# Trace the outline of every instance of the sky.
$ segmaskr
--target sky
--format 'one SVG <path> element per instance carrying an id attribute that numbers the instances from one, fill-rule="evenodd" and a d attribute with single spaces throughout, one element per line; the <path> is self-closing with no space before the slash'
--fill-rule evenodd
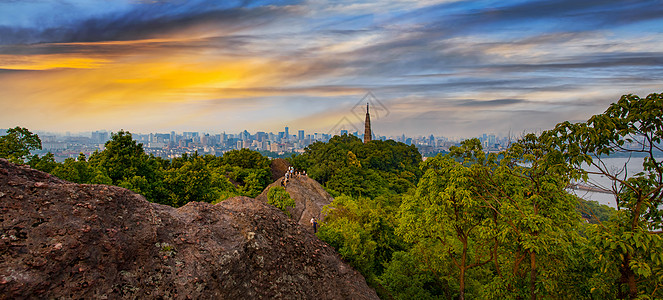
<path id="1" fill-rule="evenodd" d="M 646 95 L 663 92 L 663 1 L 558 0 L 496 1 L 412 0 L 335 1 L 317 0 L 302 1 L 110 0 L 0 0 L 0 128 L 25 127 L 33 131 L 74 132 L 124 129 L 135 133 L 197 131 L 211 133 L 249 131 L 283 131 L 284 126 L 309 133 L 335 133 L 342 129 L 363 131 L 365 103 L 370 102 L 373 132 L 378 135 L 471 137 L 486 133 L 505 136 L 546 130 L 563 121 L 580 122 L 600 113 L 624 94 Z"/>

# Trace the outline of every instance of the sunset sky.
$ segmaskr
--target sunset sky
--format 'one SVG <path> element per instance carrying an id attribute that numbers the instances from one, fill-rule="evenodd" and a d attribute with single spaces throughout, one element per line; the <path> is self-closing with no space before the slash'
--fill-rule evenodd
<path id="1" fill-rule="evenodd" d="M 663 93 L 663 1 L 562 0 L 558 1 L 466 1 L 437 0 L 345 1 L 312 0 L 308 1 L 100 0 L 0 0 L 0 128 L 22 126 L 34 131 L 61 131 L 126 130 L 137 132 L 199 131 L 203 132 L 280 131 L 287 125 L 293 130 L 327 133 L 340 128 L 362 128 L 360 103 L 369 90 L 374 94 L 373 131 L 379 135 L 430 135 L 466 138 L 484 133 L 506 134 L 545 130 L 564 120 L 581 121 L 603 111 L 623 94 Z"/>

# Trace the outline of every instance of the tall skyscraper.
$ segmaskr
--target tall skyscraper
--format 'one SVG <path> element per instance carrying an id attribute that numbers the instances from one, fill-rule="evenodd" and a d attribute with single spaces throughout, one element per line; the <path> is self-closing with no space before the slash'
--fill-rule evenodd
<path id="1" fill-rule="evenodd" d="M 284 131 L 285 138 L 289 140 L 290 138 L 289 133 L 289 129 L 286 125 L 285 129 L 285 133 Z"/>
<path id="2" fill-rule="evenodd" d="M 298 133 L 298 140 L 304 140 L 305 136 L 305 134 L 304 130 L 299 130 Z"/>
<path id="3" fill-rule="evenodd" d="M 369 108 L 369 104 L 367 102 L 367 108 L 366 112 L 365 125 L 364 139 L 364 143 L 367 143 L 371 141 L 372 139 L 371 127 L 370 122 Z"/>

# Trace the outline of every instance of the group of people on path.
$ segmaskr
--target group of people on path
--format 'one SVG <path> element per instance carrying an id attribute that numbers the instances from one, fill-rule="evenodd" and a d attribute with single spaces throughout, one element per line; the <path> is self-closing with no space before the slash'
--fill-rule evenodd
<path id="1" fill-rule="evenodd" d="M 294 167 L 290 166 L 286 172 L 284 176 L 284 178 L 282 182 L 281 182 L 283 187 L 287 187 L 288 181 L 289 183 L 290 178 L 295 178 L 301 175 L 306 176 L 307 176 L 306 171 L 295 171 Z"/>
<path id="2" fill-rule="evenodd" d="M 283 187 L 287 187 L 288 181 L 289 183 L 290 178 L 296 178 L 299 176 L 307 176 L 306 171 L 295 171 L 294 167 L 290 166 L 284 175 L 284 179 L 281 182 L 281 183 Z M 314 233 L 317 233 L 317 228 L 318 224 L 316 218 L 312 217 L 310 221 Z"/>

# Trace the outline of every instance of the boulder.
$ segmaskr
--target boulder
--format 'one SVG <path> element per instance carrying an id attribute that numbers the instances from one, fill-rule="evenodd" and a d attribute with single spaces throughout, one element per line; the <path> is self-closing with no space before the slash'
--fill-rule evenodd
<path id="1" fill-rule="evenodd" d="M 285 188 L 295 202 L 296 206 L 288 209 L 291 214 L 293 219 L 301 225 L 310 227 L 310 219 L 314 217 L 319 220 L 324 220 L 324 215 L 322 211 L 324 206 L 329 204 L 333 201 L 333 197 L 316 181 L 308 176 L 298 175 L 290 178 Z M 256 199 L 267 202 L 267 194 L 270 188 L 277 186 L 283 186 L 283 177 L 282 177 L 267 187 Z"/>
<path id="2" fill-rule="evenodd" d="M 276 158 L 278 159 L 275 159 L 270 162 L 271 178 L 272 181 L 275 181 L 284 176 L 285 174 L 288 170 L 291 165 L 289 162 L 284 159 L 280 158 Z"/>
<path id="3" fill-rule="evenodd" d="M 377 299 L 376 293 L 368 287 L 363 277 L 344 262 L 332 248 L 288 218 L 279 210 L 258 200 L 244 197 L 231 198 L 216 205 L 194 202 L 177 209 L 147 202 L 143 197 L 123 188 L 100 185 L 82 185 L 66 182 L 51 175 L 0 160 L 0 299 L 115 299 L 119 298 L 142 299 L 243 299 L 247 298 L 282 299 Z"/>

